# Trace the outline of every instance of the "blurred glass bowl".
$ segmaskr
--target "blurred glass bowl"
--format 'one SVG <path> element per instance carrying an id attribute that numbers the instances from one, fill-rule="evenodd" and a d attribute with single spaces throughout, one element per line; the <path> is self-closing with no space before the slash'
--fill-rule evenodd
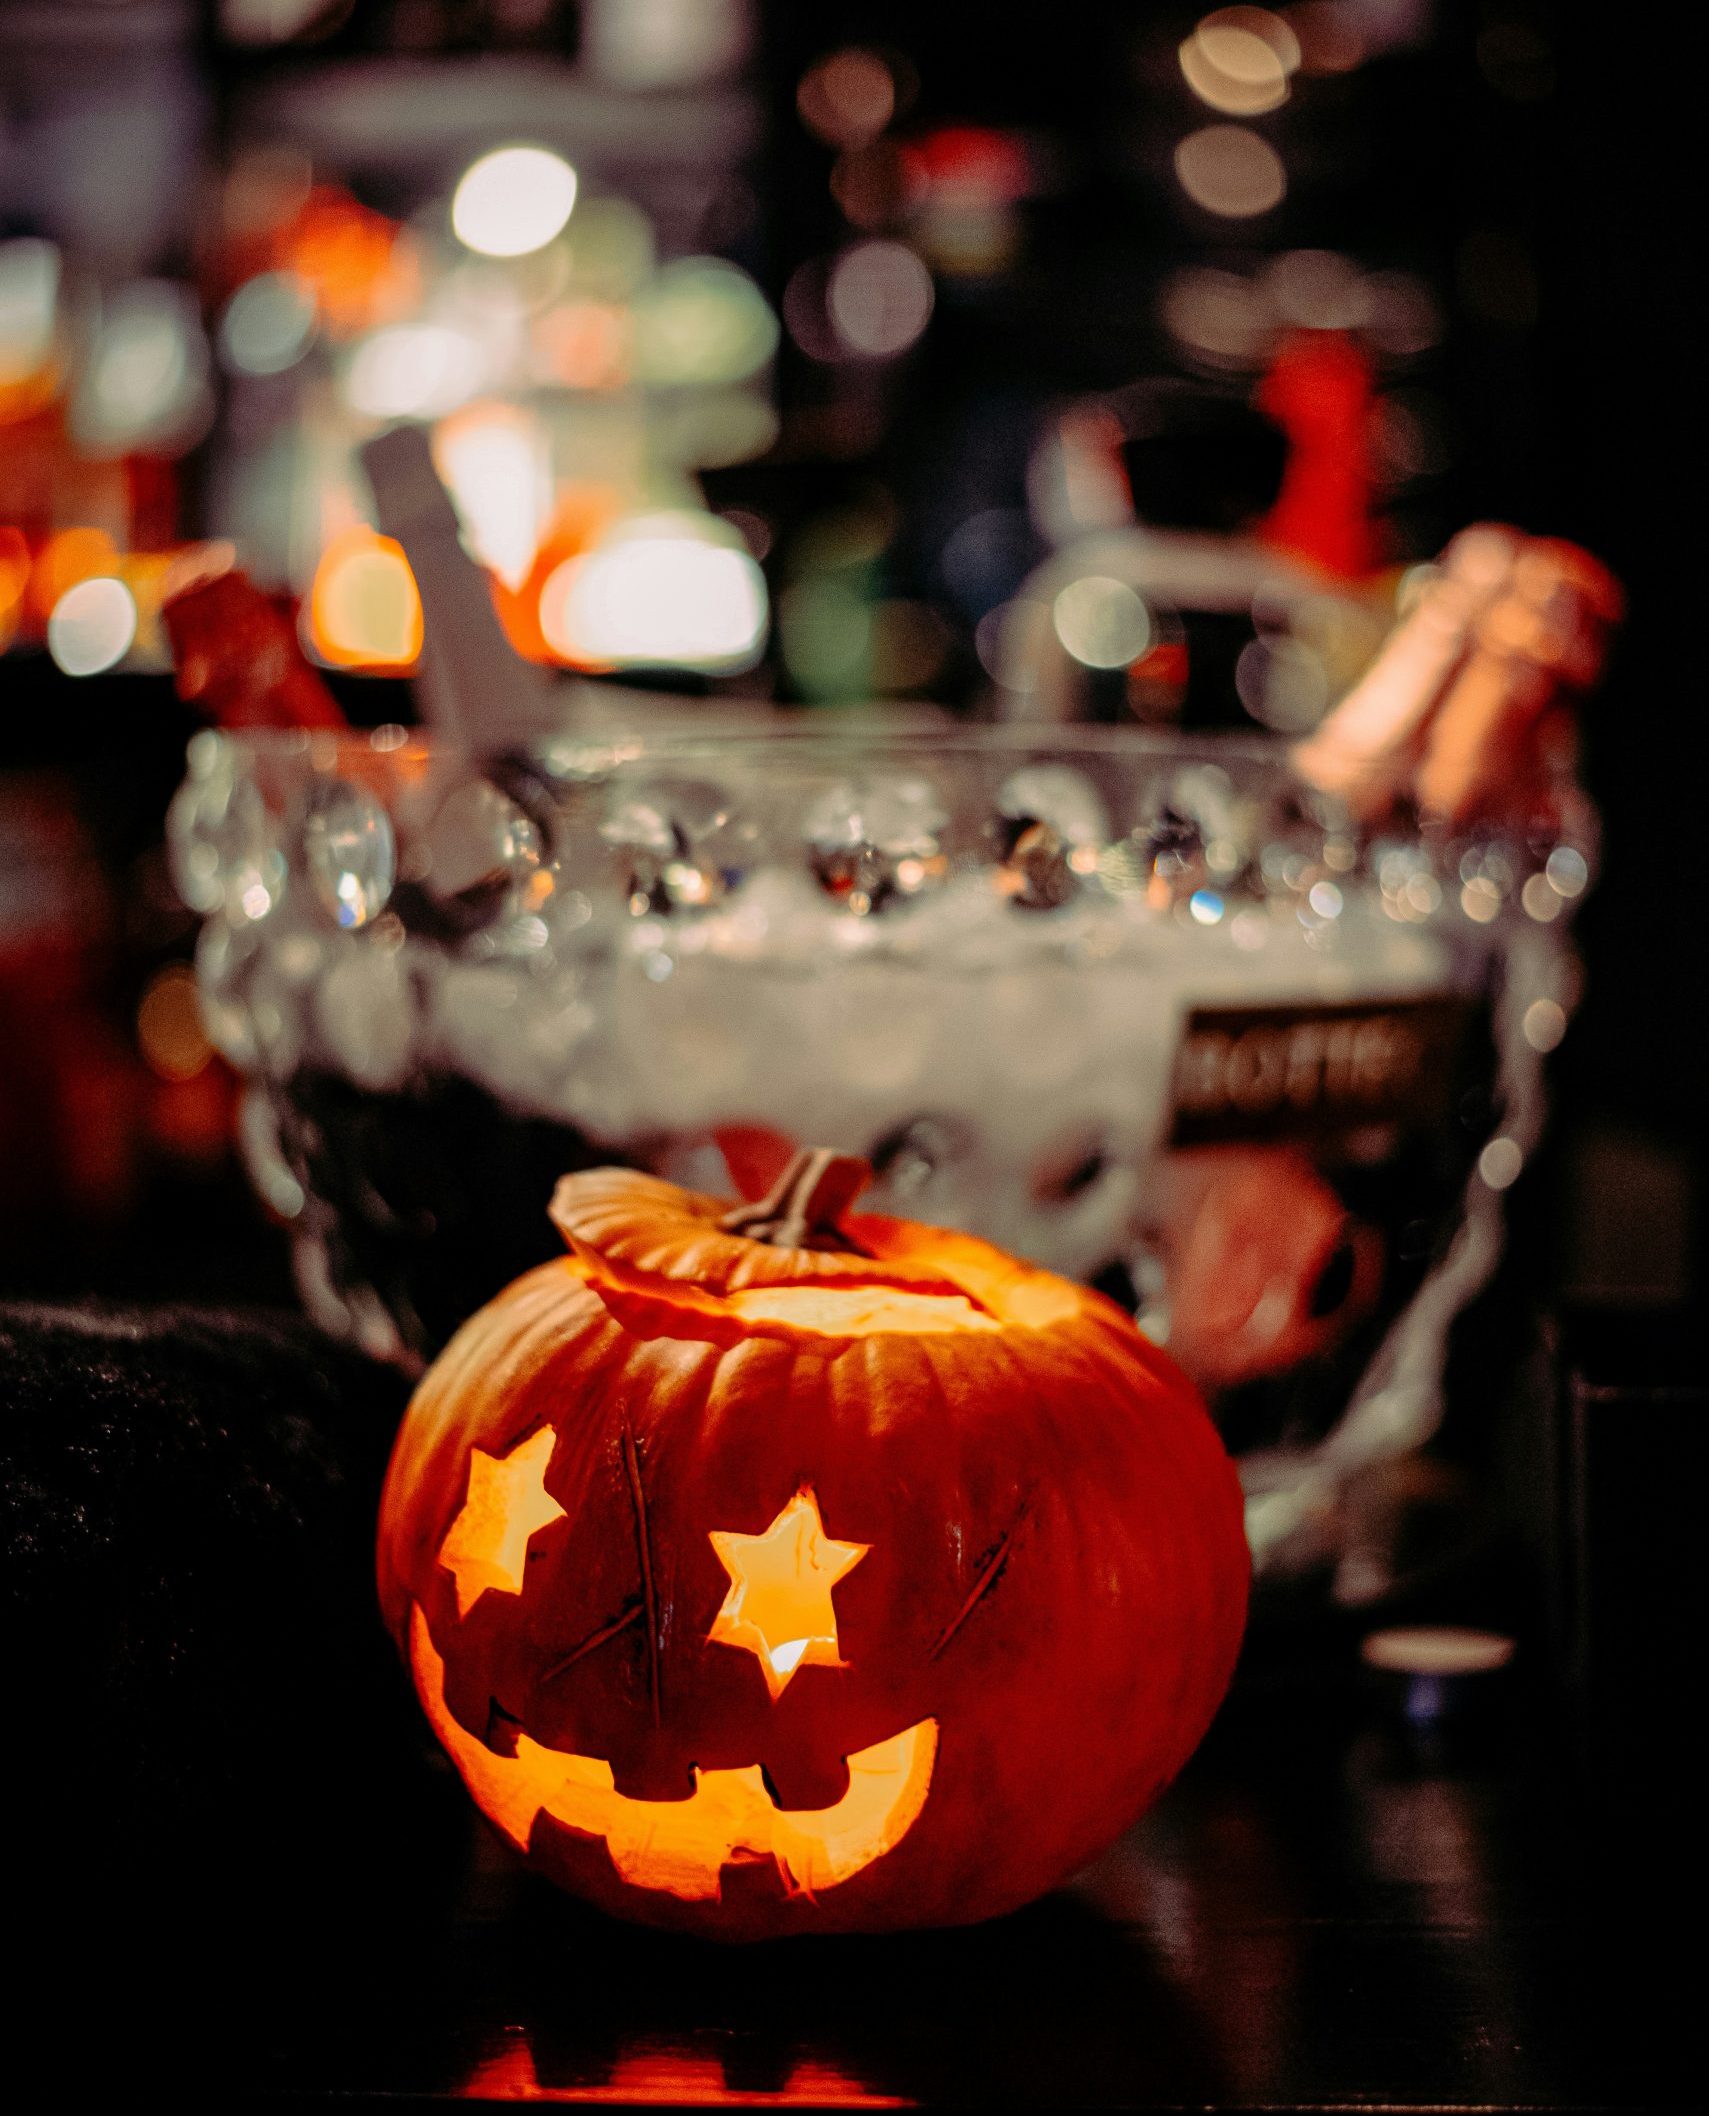
<path id="1" fill-rule="evenodd" d="M 1260 1571 L 1334 1566 L 1344 1600 L 1378 1598 L 1382 1560 L 1350 1525 L 1349 1495 L 1376 1467 L 1411 1455 L 1438 1423 L 1447 1329 L 1500 1255 L 1502 1200 L 1540 1131 L 1542 1055 L 1563 1032 L 1574 984 L 1564 927 L 1590 872 L 1590 847 L 1500 836 L 1372 838 L 1293 778 L 1278 743 L 1097 729 L 879 729 L 784 722 L 711 734 L 566 734 L 527 753 L 484 758 L 410 733 L 198 735 L 169 823 L 178 886 L 204 918 L 197 972 L 209 1034 L 248 1081 L 241 1142 L 257 1190 L 291 1226 L 302 1297 L 321 1323 L 407 1365 L 425 1362 L 472 1309 L 557 1246 L 543 1208 L 562 1171 L 619 1159 L 710 1191 L 758 1190 L 796 1142 L 862 1152 L 875 1168 L 869 1208 L 961 1226 L 1122 1297 L 1203 1383 L 1241 1456 Z"/>

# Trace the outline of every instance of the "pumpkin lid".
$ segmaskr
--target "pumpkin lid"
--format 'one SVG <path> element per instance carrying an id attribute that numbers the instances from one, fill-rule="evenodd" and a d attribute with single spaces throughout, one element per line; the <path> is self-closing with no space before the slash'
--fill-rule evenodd
<path id="1" fill-rule="evenodd" d="M 1048 1326 L 1079 1310 L 1084 1291 L 968 1235 L 878 1215 L 845 1215 L 847 1206 L 872 1175 L 866 1162 L 820 1148 L 799 1152 L 764 1199 L 735 1205 L 636 1171 L 608 1167 L 564 1176 L 555 1189 L 549 1213 L 592 1284 L 616 1308 L 638 1300 L 750 1327 L 773 1322 L 844 1337 L 897 1329 L 983 1329 Z"/>

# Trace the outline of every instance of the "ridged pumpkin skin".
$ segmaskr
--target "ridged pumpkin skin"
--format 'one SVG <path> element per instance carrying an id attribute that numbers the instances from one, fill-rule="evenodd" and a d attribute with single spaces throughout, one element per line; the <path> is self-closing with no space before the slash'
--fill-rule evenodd
<path id="1" fill-rule="evenodd" d="M 377 1567 L 383 1611 L 439 1732 L 487 1813 L 558 1883 L 624 1917 L 734 1939 L 973 1922 L 1019 1906 L 1061 1880 L 1130 1824 L 1181 1767 L 1227 1687 L 1243 1627 L 1249 1572 L 1236 1477 L 1193 1387 L 1113 1303 L 958 1234 L 865 1215 L 841 1223 L 856 1251 L 774 1247 L 718 1227 L 726 1205 L 636 1173 L 601 1170 L 564 1179 L 551 1208 L 571 1253 L 522 1277 L 467 1322 L 420 1385 L 399 1434 L 383 1497 Z M 835 1638 L 777 1679 L 754 1649 L 712 1638 L 736 1580 L 712 1536 L 762 1537 L 807 1493 L 827 1539 L 866 1550 L 830 1586 Z M 686 1882 L 652 1841 L 655 1803 L 688 1801 L 699 1774 L 726 1772 L 734 1852 Z M 487 1475 L 514 1477 L 511 1570 L 470 1574 L 472 1494 Z M 813 1818 L 853 1811 L 850 1756 L 890 1760 L 890 1809 L 879 1840 Z M 533 1788 L 568 1771 L 576 1783 L 536 1812 Z M 795 1817 L 818 1848 L 787 1853 Z M 665 1844 L 690 1808 L 657 1815 Z M 624 1818 L 609 1844 L 597 1818 L 610 1807 Z"/>

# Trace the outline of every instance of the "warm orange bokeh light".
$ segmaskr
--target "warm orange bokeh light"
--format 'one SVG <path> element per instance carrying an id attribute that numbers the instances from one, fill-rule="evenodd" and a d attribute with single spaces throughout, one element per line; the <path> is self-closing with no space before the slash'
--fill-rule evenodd
<path id="1" fill-rule="evenodd" d="M 555 498 L 553 512 L 525 579 L 514 589 L 496 575 L 491 577 L 495 606 L 506 635 L 519 653 L 538 662 L 556 664 L 559 658 L 545 636 L 540 617 L 541 596 L 546 583 L 559 567 L 581 556 L 598 544 L 622 511 L 622 499 L 616 489 L 606 485 L 573 483 L 561 487 Z"/>
<path id="2" fill-rule="evenodd" d="M 150 982 L 139 1005 L 137 1020 L 138 1045 L 146 1062 L 154 1073 L 168 1082 L 187 1082 L 201 1073 L 214 1053 L 201 1020 L 193 970 L 183 964 L 173 964 L 160 971 Z"/>
<path id="3" fill-rule="evenodd" d="M 897 1845 L 916 1821 L 926 1801 L 937 1749 L 937 1723 L 929 1718 L 848 1757 L 849 1788 L 835 1804 L 820 1810 L 783 1810 L 771 1801 L 760 1766 L 694 1772 L 694 1792 L 682 1801 L 647 1801 L 618 1794 L 609 1762 L 549 1749 L 518 1733 L 514 1757 L 496 1754 L 457 1723 L 444 1698 L 444 1668 L 419 1605 L 410 1611 L 410 1655 L 416 1686 L 429 1720 L 484 1814 L 520 1849 L 526 1850 L 535 1822 L 543 1813 L 572 1830 L 603 1841 L 622 1880 L 691 1901 L 719 1898 L 723 1866 L 771 1860 L 790 1893 L 820 1893 L 845 1881 Z"/>
<path id="4" fill-rule="evenodd" d="M 421 273 L 413 246 L 398 225 L 335 187 L 317 185 L 278 240 L 276 263 L 294 273 L 313 290 L 318 314 L 335 336 L 345 336 L 414 307 Z"/>
<path id="5" fill-rule="evenodd" d="M 471 1449 L 467 1498 L 440 1550 L 440 1563 L 454 1575 L 459 1615 L 464 1617 L 488 1588 L 515 1595 L 522 1591 L 528 1541 L 535 1532 L 564 1516 L 564 1509 L 545 1491 L 543 1479 L 553 1451 L 556 1434 L 547 1425 L 501 1458 Z"/>
<path id="6" fill-rule="evenodd" d="M 774 1702 L 801 1666 L 842 1667 L 831 1589 L 866 1555 L 870 1545 L 839 1542 L 826 1535 L 812 1489 L 804 1488 L 789 1500 L 766 1529 L 757 1535 L 710 1530 L 711 1542 L 732 1583 L 708 1635 L 710 1641 L 738 1647 L 755 1654 Z"/>
<path id="7" fill-rule="evenodd" d="M 356 527 L 335 538 L 322 553 L 309 594 L 309 629 L 313 646 L 326 662 L 335 666 L 400 670 L 409 669 L 421 655 L 423 620 L 419 594 L 402 546 L 365 527 Z"/>
<path id="8" fill-rule="evenodd" d="M 28 602 L 37 620 L 43 624 L 68 589 L 87 579 L 116 571 L 120 553 L 109 533 L 94 527 L 72 527 L 52 535 L 37 554 L 29 583 Z"/>

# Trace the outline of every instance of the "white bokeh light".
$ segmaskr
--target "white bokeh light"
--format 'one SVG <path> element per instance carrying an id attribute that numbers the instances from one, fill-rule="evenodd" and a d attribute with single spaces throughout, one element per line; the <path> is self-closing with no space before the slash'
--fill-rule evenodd
<path id="1" fill-rule="evenodd" d="M 682 513 L 659 513 L 634 518 L 586 556 L 565 562 L 548 577 L 540 596 L 540 624 L 549 646 L 566 659 L 611 666 L 674 666 L 714 673 L 749 667 L 759 654 L 768 624 L 764 577 L 738 536 L 715 518 Z"/>
<path id="2" fill-rule="evenodd" d="M 1279 107 L 1289 96 L 1289 78 L 1302 62 L 1298 38 L 1285 20 L 1271 11 L 1247 5 L 1217 10 L 1203 19 L 1178 52 L 1183 75 L 1200 100 L 1230 115 L 1258 115 Z"/>
<path id="3" fill-rule="evenodd" d="M 468 333 L 448 324 L 425 322 L 390 326 L 372 333 L 355 347 L 345 374 L 343 392 L 352 410 L 376 419 L 435 417 L 461 407 L 485 384 L 487 364 L 479 347 Z"/>
<path id="4" fill-rule="evenodd" d="M 0 243 L 0 387 L 15 384 L 41 368 L 51 356 L 57 322 L 61 274 L 59 253 L 52 244 L 33 237 Z"/>
<path id="5" fill-rule="evenodd" d="M 465 542 L 479 562 L 514 588 L 519 588 L 532 564 L 549 509 L 551 490 L 547 442 L 535 416 L 518 406 L 480 404 L 445 422 L 434 434 L 434 461 L 455 502 Z"/>
<path id="6" fill-rule="evenodd" d="M 848 352 L 872 358 L 893 357 L 909 348 L 924 332 L 934 305 L 934 290 L 930 272 L 911 248 L 893 240 L 877 239 L 859 244 L 843 253 L 830 273 L 826 298 L 829 317 L 837 339 Z"/>
<path id="7" fill-rule="evenodd" d="M 493 151 L 474 162 L 459 181 L 453 197 L 451 217 L 454 234 L 468 249 L 493 257 L 518 257 L 542 248 L 564 229 L 574 208 L 578 186 L 576 172 L 560 155 L 540 147 L 512 146 Z"/>
<path id="8" fill-rule="evenodd" d="M 1230 124 L 1204 126 L 1181 141 L 1173 152 L 1176 175 L 1185 193 L 1202 209 L 1223 218 L 1250 218 L 1269 211 L 1281 203 L 1287 188 L 1286 173 L 1279 155 L 1268 142 L 1246 127 Z"/>
<path id="9" fill-rule="evenodd" d="M 54 663 L 68 676 L 87 677 L 107 671 L 123 660 L 135 638 L 138 620 L 137 605 L 128 586 L 117 578 L 102 576 L 84 580 L 67 589 L 54 606 L 47 624 L 47 644 Z"/>
<path id="10" fill-rule="evenodd" d="M 1108 576 L 1090 575 L 1069 583 L 1055 596 L 1051 618 L 1060 643 L 1074 659 L 1091 668 L 1112 669 L 1126 666 L 1144 652 L 1151 639 L 1151 623 L 1144 601 L 1130 585 Z"/>
<path id="11" fill-rule="evenodd" d="M 317 321 L 314 294 L 307 282 L 290 272 L 266 272 L 251 278 L 232 296 L 220 324 L 220 349 L 227 366 L 237 371 L 258 377 L 284 373 L 306 352 L 313 338 Z"/>
<path id="12" fill-rule="evenodd" d="M 102 457 L 135 450 L 177 455 L 203 431 L 210 408 L 206 389 L 207 347 L 197 309 L 188 289 L 169 281 L 138 280 L 121 288 L 104 302 L 98 326 L 74 388 L 70 412 L 71 431 L 79 446 Z"/>

